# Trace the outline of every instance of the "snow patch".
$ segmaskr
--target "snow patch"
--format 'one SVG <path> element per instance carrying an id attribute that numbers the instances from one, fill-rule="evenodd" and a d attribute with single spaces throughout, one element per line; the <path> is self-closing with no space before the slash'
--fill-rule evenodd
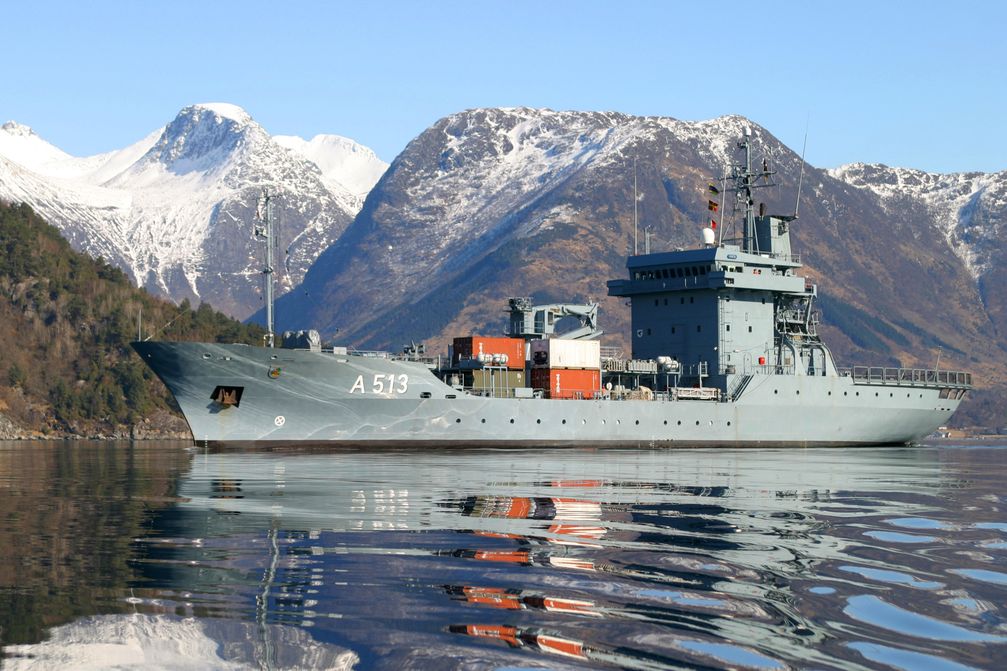
<path id="1" fill-rule="evenodd" d="M 220 117 L 226 118 L 241 123 L 247 123 L 252 120 L 250 115 L 241 107 L 233 104 L 217 102 L 215 103 L 199 103 L 192 106 L 195 108 L 203 109 L 211 112 Z"/>

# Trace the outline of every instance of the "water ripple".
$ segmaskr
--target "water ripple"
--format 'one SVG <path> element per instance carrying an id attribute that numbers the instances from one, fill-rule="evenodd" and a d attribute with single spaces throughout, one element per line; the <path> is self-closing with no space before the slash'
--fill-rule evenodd
<path id="1" fill-rule="evenodd" d="M 941 641 L 980 642 L 1007 643 L 1007 637 L 977 632 L 930 617 L 911 612 L 888 603 L 873 595 L 857 595 L 847 599 L 848 606 L 842 612 L 853 618 L 889 630 L 915 637 Z"/>
<path id="2" fill-rule="evenodd" d="M 1007 478 L 1003 449 L 975 449 L 523 451 L 453 450 L 322 453 L 216 453 L 151 446 L 0 451 L 0 562 L 9 581 L 1 584 L 0 632 L 11 669 L 32 658 L 50 659 L 110 642 L 114 631 L 126 632 L 148 662 L 184 637 L 195 643 L 192 666 L 281 667 L 279 654 L 308 669 L 328 659 L 369 669 L 596 669 L 739 668 L 926 669 L 947 670 L 1007 668 L 1002 482 Z"/>

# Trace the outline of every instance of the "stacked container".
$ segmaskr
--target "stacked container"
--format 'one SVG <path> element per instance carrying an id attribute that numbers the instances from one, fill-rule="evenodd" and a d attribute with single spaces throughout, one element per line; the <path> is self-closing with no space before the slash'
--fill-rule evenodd
<path id="1" fill-rule="evenodd" d="M 544 390 L 548 398 L 559 399 L 581 398 L 590 399 L 600 390 L 601 383 L 600 368 L 600 346 L 597 340 L 571 340 L 555 338 L 531 341 L 531 383 L 534 388 Z"/>
<path id="2" fill-rule="evenodd" d="M 500 366 L 512 370 L 525 370 L 525 341 L 520 338 L 474 336 L 453 338 L 452 365 L 456 367 L 464 366 L 467 361 L 473 364 Z"/>

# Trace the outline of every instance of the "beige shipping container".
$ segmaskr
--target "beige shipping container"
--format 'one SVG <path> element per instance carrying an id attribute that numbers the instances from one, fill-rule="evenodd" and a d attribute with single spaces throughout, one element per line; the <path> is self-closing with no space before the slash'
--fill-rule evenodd
<path id="1" fill-rule="evenodd" d="M 475 389 L 493 389 L 523 387 L 527 386 L 527 382 L 523 371 L 481 370 L 476 370 L 472 372 L 473 378 L 472 387 Z"/>
<path id="2" fill-rule="evenodd" d="M 533 367 L 560 369 L 579 369 L 600 370 L 600 343 L 596 340 L 575 340 L 554 338 L 535 340 L 531 341 L 531 359 Z"/>

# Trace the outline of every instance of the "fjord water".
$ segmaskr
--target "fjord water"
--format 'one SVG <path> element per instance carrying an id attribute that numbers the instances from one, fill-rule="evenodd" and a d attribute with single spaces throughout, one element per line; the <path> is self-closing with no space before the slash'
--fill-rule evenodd
<path id="1" fill-rule="evenodd" d="M 1007 448 L 964 446 L 875 449 L 770 450 L 475 450 L 347 452 L 208 452 L 175 443 L 0 443 L 0 633 L 4 668 L 19 668 L 658 669 L 1007 669 Z"/>

